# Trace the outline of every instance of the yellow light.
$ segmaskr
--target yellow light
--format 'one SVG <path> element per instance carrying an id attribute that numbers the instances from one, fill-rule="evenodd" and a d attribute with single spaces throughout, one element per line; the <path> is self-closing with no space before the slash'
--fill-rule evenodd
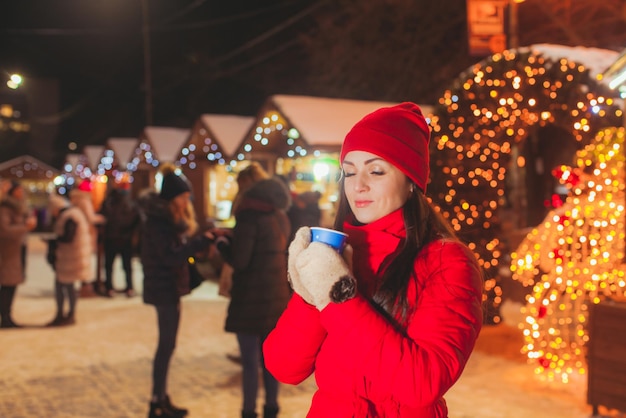
<path id="1" fill-rule="evenodd" d="M 8 81 L 6 83 L 8 87 L 12 89 L 16 89 L 20 87 L 21 86 L 23 82 L 23 78 L 21 75 L 17 74 L 11 74 Z"/>

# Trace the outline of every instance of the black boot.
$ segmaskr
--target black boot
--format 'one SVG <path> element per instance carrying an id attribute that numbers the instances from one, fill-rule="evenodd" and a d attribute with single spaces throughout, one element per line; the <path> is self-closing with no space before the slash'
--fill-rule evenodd
<path id="1" fill-rule="evenodd" d="M 69 312 L 63 319 L 63 325 L 74 325 L 76 322 L 75 316 L 74 312 Z"/>
<path id="2" fill-rule="evenodd" d="M 178 414 L 179 417 L 185 417 L 188 413 L 188 409 L 178 407 L 173 405 L 168 395 L 167 394 L 164 400 L 164 403 L 169 409 L 170 410 L 177 414 Z"/>
<path id="3" fill-rule="evenodd" d="M 250 412 L 242 411 L 242 418 L 257 418 L 257 416 L 256 412 Z"/>
<path id="4" fill-rule="evenodd" d="M 148 418 L 181 418 L 185 416 L 175 412 L 169 408 L 165 401 L 161 401 L 155 402 L 150 402 L 150 409 L 149 413 Z"/>
<path id="5" fill-rule="evenodd" d="M 11 317 L 10 315 L 2 315 L 2 317 L 0 321 L 0 328 L 21 328 L 21 326 L 15 323 Z"/>
<path id="6" fill-rule="evenodd" d="M 264 406 L 263 411 L 263 418 L 276 418 L 278 414 L 279 410 L 279 408 L 277 407 L 272 407 Z"/>
<path id="7" fill-rule="evenodd" d="M 12 305 L 16 289 L 16 286 L 0 286 L 0 328 L 21 328 L 13 320 L 11 315 Z"/>
<path id="8" fill-rule="evenodd" d="M 53 320 L 46 324 L 47 328 L 48 327 L 62 326 L 63 324 L 64 318 L 62 314 L 57 314 Z"/>

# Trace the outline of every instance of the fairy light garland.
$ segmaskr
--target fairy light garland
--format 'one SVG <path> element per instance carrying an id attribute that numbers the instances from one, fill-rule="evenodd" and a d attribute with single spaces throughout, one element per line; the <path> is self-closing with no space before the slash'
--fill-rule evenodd
<path id="1" fill-rule="evenodd" d="M 150 144 L 143 140 L 135 150 L 133 157 L 128 165 L 129 170 L 134 171 L 136 170 L 143 164 L 153 167 L 159 167 L 159 162 L 153 152 Z"/>
<path id="2" fill-rule="evenodd" d="M 505 249 L 501 239 L 501 228 L 497 213 L 498 208 L 505 203 L 505 178 L 513 147 L 525 139 L 533 126 L 559 125 L 571 133 L 580 146 L 590 142 L 594 133 L 608 126 L 617 126 L 621 124 L 622 111 L 612 97 L 604 97 L 597 92 L 604 91 L 590 76 L 583 66 L 566 59 L 553 61 L 534 51 L 510 50 L 490 57 L 466 70 L 442 96 L 431 119 L 433 155 L 438 155 L 431 161 L 431 181 L 428 187 L 429 192 L 460 237 L 468 242 L 486 273 L 485 286 L 485 322 L 496 324 L 502 321 L 499 311 L 502 295 L 498 270 L 509 266 L 502 266 L 500 261 Z"/>
<path id="3" fill-rule="evenodd" d="M 182 148 L 180 152 L 180 156 L 176 163 L 178 166 L 188 168 L 192 170 L 198 167 L 201 161 L 205 160 L 211 163 L 222 165 L 228 164 L 227 156 L 223 154 L 222 150 L 216 141 L 211 137 L 206 129 L 202 128 L 198 130 L 198 136 L 194 137 L 193 141 Z"/>
<path id="4" fill-rule="evenodd" d="M 82 156 L 73 165 L 70 161 L 66 161 L 63 167 L 62 174 L 66 179 L 67 184 L 71 184 L 72 181 L 67 181 L 68 180 L 73 177 L 81 179 L 90 177 L 92 174 L 87 161 L 86 157 Z"/>
<path id="5" fill-rule="evenodd" d="M 289 126 L 288 122 L 284 119 L 279 112 L 270 110 L 260 119 L 260 123 L 256 126 L 254 135 L 243 143 L 241 151 L 235 157 L 235 161 L 243 161 L 249 158 L 249 155 L 254 152 L 263 152 L 265 147 L 271 144 L 280 147 L 282 155 L 275 155 L 279 157 L 296 158 L 308 156 L 306 145 L 302 139 L 298 130 Z"/>
<path id="6" fill-rule="evenodd" d="M 566 383 L 575 375 L 586 375 L 585 346 L 589 338 L 587 326 L 590 306 L 609 296 L 626 296 L 626 283 L 623 266 L 625 232 L 624 215 L 624 128 L 614 128 L 601 131 L 593 142 L 577 153 L 576 168 L 563 167 L 554 172 L 571 191 L 562 205 L 551 210 L 544 223 L 532 230 L 512 255 L 511 267 L 513 278 L 526 286 L 533 286 L 523 310 L 525 321 L 519 326 L 523 331 L 525 344 L 522 350 L 536 366 L 535 373 L 551 381 L 556 380 Z"/>

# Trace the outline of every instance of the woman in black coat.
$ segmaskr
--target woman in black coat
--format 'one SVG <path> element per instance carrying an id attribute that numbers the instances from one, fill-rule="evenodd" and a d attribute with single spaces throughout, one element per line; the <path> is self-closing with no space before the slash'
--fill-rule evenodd
<path id="1" fill-rule="evenodd" d="M 290 297 L 290 289 L 287 278 L 287 249 L 290 232 L 290 224 L 286 211 L 290 204 L 290 193 L 280 180 L 274 178 L 259 181 L 244 193 L 235 213 L 236 223 L 232 234 L 231 259 L 227 260 L 233 267 L 231 298 L 225 325 L 225 331 L 236 333 L 242 357 L 243 375 L 243 400 L 242 417 L 256 417 L 256 401 L 258 389 L 258 369 L 262 366 L 265 395 L 264 418 L 276 417 L 278 410 L 278 381 L 266 370 L 261 353 L 262 343 L 273 328 L 287 304 Z"/>
<path id="2" fill-rule="evenodd" d="M 190 293 L 190 280 L 188 258 L 198 252 L 207 248 L 213 240 L 213 234 L 194 235 L 197 229 L 197 225 L 190 199 L 190 187 L 186 180 L 176 175 L 167 165 L 163 171 L 163 180 L 160 193 L 150 192 L 139 199 L 143 219 L 140 257 L 144 274 L 143 297 L 144 302 L 155 306 L 158 320 L 159 338 L 153 365 L 153 386 L 150 407 L 149 418 L 161 418 L 184 417 L 188 410 L 173 406 L 167 393 L 166 384 L 170 361 L 175 347 L 180 317 L 180 297 Z"/>

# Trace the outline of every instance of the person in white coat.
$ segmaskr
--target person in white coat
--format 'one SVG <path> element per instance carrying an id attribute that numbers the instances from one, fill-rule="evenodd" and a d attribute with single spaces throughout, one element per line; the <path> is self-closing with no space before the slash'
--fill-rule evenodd
<path id="1" fill-rule="evenodd" d="M 90 244 L 89 224 L 81 209 L 70 204 L 68 200 L 58 195 L 51 195 L 49 203 L 50 211 L 55 220 L 53 229 L 55 237 L 50 243 L 48 260 L 53 266 L 55 273 L 55 293 L 57 312 L 55 318 L 47 325 L 52 326 L 69 325 L 75 323 L 75 316 L 77 297 L 75 282 L 86 282 L 91 277 L 91 258 L 92 254 Z M 66 299 L 68 303 L 68 311 L 64 312 Z"/>
<path id="2" fill-rule="evenodd" d="M 71 205 L 80 208 L 84 215 L 88 223 L 90 240 L 89 242 L 91 254 L 98 256 L 99 226 L 104 224 L 106 220 L 104 216 L 96 211 L 94 205 L 92 192 L 93 188 L 92 182 L 88 179 L 83 179 L 76 188 L 72 189 L 69 193 L 69 197 Z M 91 278 L 87 281 L 83 282 L 81 286 L 81 296 L 94 296 L 98 293 L 103 293 L 104 282 L 100 279 L 98 272 L 99 265 L 95 266 L 92 264 Z M 90 258 L 93 264 L 94 257 Z M 92 280 L 94 275 L 96 280 Z"/>

